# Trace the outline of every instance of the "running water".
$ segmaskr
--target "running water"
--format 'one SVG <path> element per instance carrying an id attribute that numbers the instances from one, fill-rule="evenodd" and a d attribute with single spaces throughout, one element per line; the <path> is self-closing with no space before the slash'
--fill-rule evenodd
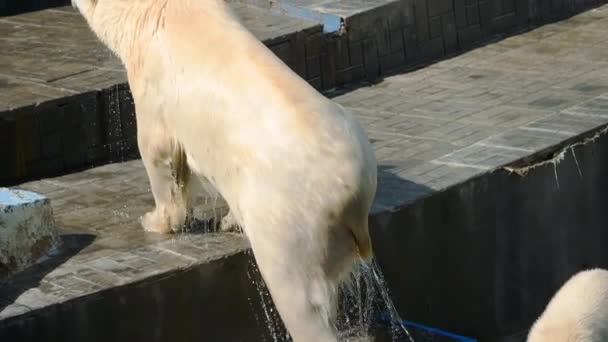
<path id="1" fill-rule="evenodd" d="M 248 251 L 249 258 L 247 276 L 257 291 L 258 299 L 248 298 L 251 309 L 257 322 L 265 325 L 268 330 L 269 335 L 272 342 L 277 342 L 292 341 L 288 333 L 284 327 L 273 303 L 269 292 L 262 278 L 254 258 L 252 252 Z M 259 310 L 256 304 L 261 304 L 263 317 L 260 317 Z M 265 337 L 263 341 L 267 341 Z"/>
<path id="2" fill-rule="evenodd" d="M 229 210 L 225 201 L 213 186 L 206 181 L 199 181 L 196 175 L 192 174 L 191 177 L 190 192 L 189 196 L 193 203 L 189 211 L 188 220 L 185 225 L 184 231 L 191 233 L 218 233 L 222 218 L 227 214 Z"/>
<path id="3" fill-rule="evenodd" d="M 359 341 L 376 341 L 373 337 L 376 331 L 385 327 L 379 324 L 380 315 L 387 315 L 390 323 L 389 340 L 395 342 L 400 341 L 415 342 L 406 327 L 401 323 L 402 321 L 392 301 L 387 287 L 379 267 L 374 259 L 368 261 L 360 259 L 356 264 L 348 279 L 343 283 L 340 289 L 340 299 L 339 314 L 337 324 L 340 340 L 352 342 Z"/>
<path id="4" fill-rule="evenodd" d="M 392 342 L 416 342 L 402 323 L 402 320 L 396 310 L 383 277 L 375 260 L 366 261 L 358 260 L 353 271 L 340 287 L 338 305 L 338 315 L 336 326 L 340 342 L 369 342 L 373 341 Z M 270 295 L 254 261 L 253 255 L 249 251 L 250 255 L 247 276 L 257 291 L 257 298 L 249 298 L 249 302 L 257 322 L 265 326 L 272 342 L 278 342 L 291 341 L 272 302 Z M 376 336 L 382 330 L 388 329 L 384 324 L 379 324 L 380 315 L 386 315 L 390 323 L 389 332 L 382 331 L 382 337 Z M 258 304 L 261 303 L 261 313 Z"/>

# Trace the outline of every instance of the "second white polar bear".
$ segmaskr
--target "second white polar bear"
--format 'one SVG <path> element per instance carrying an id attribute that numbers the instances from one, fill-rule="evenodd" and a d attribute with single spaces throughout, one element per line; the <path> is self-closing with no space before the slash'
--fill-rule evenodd
<path id="1" fill-rule="evenodd" d="M 142 219 L 146 230 L 165 233 L 182 227 L 189 210 L 187 187 L 190 173 L 209 179 L 229 204 L 235 223 L 242 226 L 251 243 L 255 257 L 278 311 L 295 341 L 310 342 L 336 341 L 334 321 L 336 285 L 360 255 L 366 257 L 372 254 L 368 228 L 368 216 L 377 186 L 377 164 L 371 147 L 364 131 L 351 115 L 319 93 L 297 75 L 241 25 L 222 0 L 73 0 L 75 5 L 101 40 L 120 57 L 126 68 L 136 107 L 139 147 L 150 181 L 157 208 Z"/>
<path id="2" fill-rule="evenodd" d="M 594 269 L 580 272 L 567 281 L 551 300 L 542 314 L 533 326 L 528 336 L 527 342 L 608 342 L 608 271 L 601 269 Z"/>

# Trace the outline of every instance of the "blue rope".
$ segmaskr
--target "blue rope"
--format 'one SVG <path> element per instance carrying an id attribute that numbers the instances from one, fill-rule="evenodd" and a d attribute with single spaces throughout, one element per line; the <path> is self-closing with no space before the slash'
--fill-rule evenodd
<path id="1" fill-rule="evenodd" d="M 455 334 L 439 329 L 431 327 L 426 326 L 421 324 L 405 320 L 401 320 L 397 322 L 399 322 L 405 326 L 408 326 L 428 331 L 434 334 L 443 336 L 451 338 L 461 342 L 477 342 L 477 340 L 472 338 L 459 335 Z M 391 322 L 390 315 L 385 312 L 379 316 L 380 321 L 387 322 Z"/>

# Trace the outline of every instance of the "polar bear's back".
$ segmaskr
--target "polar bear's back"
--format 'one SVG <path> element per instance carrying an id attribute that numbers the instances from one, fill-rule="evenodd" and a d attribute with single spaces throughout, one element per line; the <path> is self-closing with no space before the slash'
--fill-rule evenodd
<path id="1" fill-rule="evenodd" d="M 601 269 L 593 269 L 577 273 L 565 283 L 553 297 L 540 317 L 533 326 L 528 337 L 528 342 L 593 342 L 608 341 L 608 271 Z"/>

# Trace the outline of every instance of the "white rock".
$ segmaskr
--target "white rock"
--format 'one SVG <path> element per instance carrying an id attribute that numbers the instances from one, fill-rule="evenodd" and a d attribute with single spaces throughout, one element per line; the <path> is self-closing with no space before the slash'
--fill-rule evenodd
<path id="1" fill-rule="evenodd" d="M 52 209 L 48 198 L 32 192 L 6 188 L 0 188 L 0 282 L 10 274 L 23 270 L 45 256 L 53 249 L 57 247 L 59 241 L 53 217 Z"/>

